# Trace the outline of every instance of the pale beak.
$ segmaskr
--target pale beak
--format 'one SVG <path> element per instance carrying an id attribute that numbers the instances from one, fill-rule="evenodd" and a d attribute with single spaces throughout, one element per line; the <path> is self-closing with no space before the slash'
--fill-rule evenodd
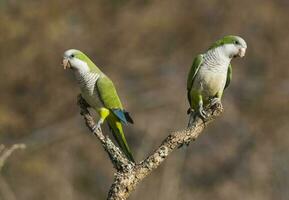
<path id="1" fill-rule="evenodd" d="M 238 55 L 241 57 L 244 57 L 246 52 L 246 48 L 240 48 L 239 51 Z"/>
<path id="2" fill-rule="evenodd" d="M 65 70 L 71 67 L 69 60 L 66 58 L 64 58 L 62 62 L 62 64 Z"/>

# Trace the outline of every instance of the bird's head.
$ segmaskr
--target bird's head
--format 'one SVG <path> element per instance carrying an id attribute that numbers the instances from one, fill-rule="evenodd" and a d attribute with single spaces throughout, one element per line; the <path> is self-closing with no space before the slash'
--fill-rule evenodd
<path id="1" fill-rule="evenodd" d="M 69 49 L 64 52 L 62 64 L 65 70 L 66 69 L 70 69 L 75 70 L 81 72 L 89 72 L 95 69 L 96 67 L 94 63 L 82 52 L 78 50 L 74 49 Z"/>
<path id="2" fill-rule="evenodd" d="M 246 52 L 247 46 L 247 45 L 244 39 L 238 36 L 230 35 L 228 35 L 217 41 L 209 48 L 209 50 L 220 47 L 224 53 L 224 54 L 230 58 L 237 57 L 244 57 Z"/>

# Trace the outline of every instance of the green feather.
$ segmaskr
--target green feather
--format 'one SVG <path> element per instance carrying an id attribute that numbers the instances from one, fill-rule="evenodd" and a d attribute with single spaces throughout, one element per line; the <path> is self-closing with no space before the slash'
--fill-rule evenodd
<path id="1" fill-rule="evenodd" d="M 225 89 L 228 87 L 232 79 L 232 66 L 233 65 L 229 64 L 227 73 L 227 77 L 225 87 Z"/>
<path id="2" fill-rule="evenodd" d="M 113 83 L 107 76 L 102 73 L 96 84 L 97 84 L 97 88 L 98 94 L 100 99 L 104 105 L 104 107 L 110 110 L 111 111 L 107 119 L 108 124 L 111 130 L 113 135 L 119 146 L 126 156 L 132 161 L 134 161 L 131 151 L 128 145 L 122 128 L 121 119 L 114 113 L 114 109 L 118 109 L 123 110 L 123 108 L 120 100 L 118 96 L 115 88 Z"/>
<path id="3" fill-rule="evenodd" d="M 102 73 L 98 80 L 96 84 L 99 97 L 103 103 L 105 108 L 111 109 L 115 109 L 120 108 L 118 109 L 123 109 L 121 102 L 115 88 L 113 83 L 107 76 Z"/>
<path id="4" fill-rule="evenodd" d="M 101 73 L 100 72 L 102 71 L 90 60 L 91 59 L 82 52 L 78 50 L 75 50 L 74 56 L 79 59 L 87 63 L 88 66 L 91 72 Z"/>
<path id="5" fill-rule="evenodd" d="M 201 54 L 199 54 L 194 60 L 188 76 L 187 83 L 187 96 L 190 103 L 191 105 L 191 97 L 190 93 L 193 85 L 193 82 L 197 73 L 200 68 L 200 67 L 203 62 L 203 55 Z"/>
<path id="6" fill-rule="evenodd" d="M 222 38 L 223 39 L 218 40 L 210 46 L 208 50 L 210 50 L 216 48 L 220 46 L 222 46 L 226 44 L 233 44 L 237 42 L 238 41 L 237 37 L 232 35 L 229 35 Z"/>
<path id="7" fill-rule="evenodd" d="M 115 115 L 111 114 L 107 117 L 108 126 L 109 126 L 114 137 L 119 146 L 123 152 L 127 157 L 130 160 L 134 162 L 134 159 L 131 151 L 128 145 L 123 131 L 121 122 L 120 121 Z"/>

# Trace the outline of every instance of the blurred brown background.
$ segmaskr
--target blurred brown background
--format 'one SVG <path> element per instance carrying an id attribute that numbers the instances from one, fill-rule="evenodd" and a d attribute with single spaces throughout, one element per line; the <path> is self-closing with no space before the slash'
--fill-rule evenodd
<path id="1" fill-rule="evenodd" d="M 289 139 L 288 135 L 289 123 L 289 58 L 289 4 L 287 0 L 256 1 L 246 0 L 240 1 L 192 0 L 82 0 L 51 1 L 37 0 L 0 0 L 0 143 L 10 146 L 15 143 L 25 143 L 27 148 L 12 155 L 2 170 L 2 181 L 5 181 L 10 197 L 0 194 L 0 199 L 7 200 L 82 200 L 104 199 L 111 183 L 114 171 L 106 155 L 98 142 L 88 131 L 79 115 L 79 109 L 76 104 L 76 95 L 80 92 L 70 72 L 64 70 L 60 64 L 63 52 L 70 48 L 77 48 L 87 53 L 103 71 L 111 77 L 125 106 L 131 113 L 135 121 L 135 125 L 126 127 L 126 135 L 138 161 L 144 158 L 158 146 L 163 138 L 171 131 L 184 128 L 187 124 L 186 77 L 194 56 L 204 51 L 216 40 L 227 34 L 241 35 L 247 41 L 248 49 L 245 59 L 233 59 L 233 82 L 225 93 L 223 100 L 225 111 L 221 118 L 208 127 L 203 135 L 194 143 L 173 153 L 166 162 L 142 183 L 129 199 L 146 200 L 189 200 L 194 199 L 211 200 L 267 200 L 272 199 L 285 200 L 289 199 Z"/>

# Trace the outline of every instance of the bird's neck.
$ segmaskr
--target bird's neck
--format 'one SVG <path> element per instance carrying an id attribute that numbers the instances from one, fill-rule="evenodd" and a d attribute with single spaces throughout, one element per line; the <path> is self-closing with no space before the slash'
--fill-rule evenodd
<path id="1" fill-rule="evenodd" d="M 231 60 L 228 56 L 227 57 L 222 49 L 222 47 L 218 47 L 210 50 L 206 53 L 204 55 L 204 65 L 208 67 L 208 69 L 212 70 L 213 71 L 223 72 L 227 72 L 227 70 Z"/>

